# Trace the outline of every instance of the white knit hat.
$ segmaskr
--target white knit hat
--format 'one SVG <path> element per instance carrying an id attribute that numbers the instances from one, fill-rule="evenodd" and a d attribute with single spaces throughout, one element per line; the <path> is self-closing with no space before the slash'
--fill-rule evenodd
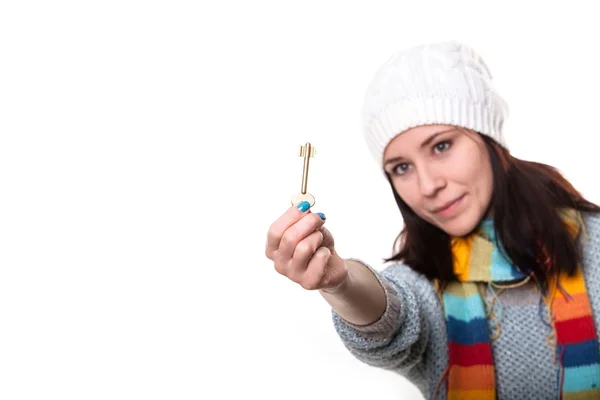
<path id="1" fill-rule="evenodd" d="M 363 131 L 369 150 L 381 167 L 385 149 L 392 139 L 409 128 L 431 124 L 442 124 L 458 126 L 476 131 L 492 138 L 504 146 L 503 124 L 508 115 L 508 105 L 494 89 L 491 74 L 483 59 L 469 47 L 455 41 L 449 41 L 418 46 L 399 52 L 388 60 L 376 73 L 366 92 L 362 113 L 363 121 Z"/>

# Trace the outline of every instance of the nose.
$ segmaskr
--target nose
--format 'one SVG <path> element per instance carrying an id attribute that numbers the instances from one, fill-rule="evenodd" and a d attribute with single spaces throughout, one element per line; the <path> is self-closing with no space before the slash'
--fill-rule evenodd
<path id="1" fill-rule="evenodd" d="M 439 168 L 434 168 L 431 166 L 421 165 L 417 172 L 419 181 L 419 185 L 420 189 L 422 195 L 426 197 L 432 197 L 436 195 L 441 189 L 445 187 L 446 181 L 443 176 L 442 171 L 439 170 Z"/>

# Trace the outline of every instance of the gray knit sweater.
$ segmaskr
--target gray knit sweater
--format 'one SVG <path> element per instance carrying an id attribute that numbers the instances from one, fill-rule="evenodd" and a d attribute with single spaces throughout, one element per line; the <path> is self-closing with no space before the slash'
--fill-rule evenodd
<path id="1" fill-rule="evenodd" d="M 448 352 L 444 315 L 438 298 L 431 282 L 405 265 L 394 263 L 379 272 L 368 266 L 386 290 L 387 298 L 387 308 L 380 320 L 369 326 L 355 326 L 344 321 L 337 313 L 333 312 L 334 326 L 344 344 L 356 358 L 369 365 L 394 371 L 404 376 L 416 385 L 426 399 L 432 399 L 435 389 L 447 366 Z M 529 283 L 520 287 L 506 290 L 496 297 L 493 310 L 499 322 L 489 319 L 490 332 L 497 332 L 500 327 L 500 336 L 492 342 L 496 370 L 497 396 L 498 400 L 529 399 L 559 399 L 558 365 L 554 363 L 554 348 L 547 343 L 547 337 L 552 331 L 548 324 L 547 309 L 533 285 Z M 600 326 L 600 214 L 584 214 L 584 220 L 589 238 L 583 242 L 584 255 L 583 270 L 597 331 Z M 442 380 L 435 399 L 446 399 L 446 387 Z M 494 295 L 493 288 L 488 287 L 487 298 L 488 303 Z"/>

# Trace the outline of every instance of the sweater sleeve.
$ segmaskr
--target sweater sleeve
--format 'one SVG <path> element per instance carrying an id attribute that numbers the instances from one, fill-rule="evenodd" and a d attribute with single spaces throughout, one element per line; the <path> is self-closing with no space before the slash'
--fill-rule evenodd
<path id="1" fill-rule="evenodd" d="M 359 260 L 353 259 L 362 263 L 375 275 L 385 291 L 387 302 L 386 309 L 380 319 L 372 324 L 361 326 L 352 324 L 342 318 L 336 312 L 332 310 L 334 326 L 342 341 L 354 356 L 369 365 L 403 373 L 415 367 L 422 359 L 430 337 L 431 322 L 443 324 L 443 318 L 435 292 L 431 283 L 408 267 L 402 264 L 395 264 L 391 265 L 381 272 L 377 272 L 369 265 Z M 423 296 L 424 291 L 427 295 Z"/>

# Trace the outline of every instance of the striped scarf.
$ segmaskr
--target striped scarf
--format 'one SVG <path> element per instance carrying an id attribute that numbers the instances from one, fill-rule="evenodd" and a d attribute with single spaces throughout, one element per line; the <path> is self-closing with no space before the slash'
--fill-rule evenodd
<path id="1" fill-rule="evenodd" d="M 449 363 L 447 371 L 447 400 L 465 399 L 490 400 L 496 399 L 494 363 L 483 292 L 485 283 L 526 279 L 528 275 L 518 270 L 502 253 L 496 245 L 496 239 L 492 220 L 484 220 L 478 233 L 462 238 L 453 238 L 451 242 L 454 259 L 454 269 L 459 281 L 452 282 L 442 295 L 446 320 L 449 351 Z M 600 399 L 600 359 L 598 339 L 582 273 L 579 267 L 577 274 L 572 277 L 565 275 L 551 279 L 549 295 L 545 297 L 553 330 L 553 336 L 557 360 L 560 364 L 560 398 L 566 400 Z M 563 213 L 563 219 L 571 229 L 575 235 L 582 226 L 579 214 L 574 211 Z"/>

